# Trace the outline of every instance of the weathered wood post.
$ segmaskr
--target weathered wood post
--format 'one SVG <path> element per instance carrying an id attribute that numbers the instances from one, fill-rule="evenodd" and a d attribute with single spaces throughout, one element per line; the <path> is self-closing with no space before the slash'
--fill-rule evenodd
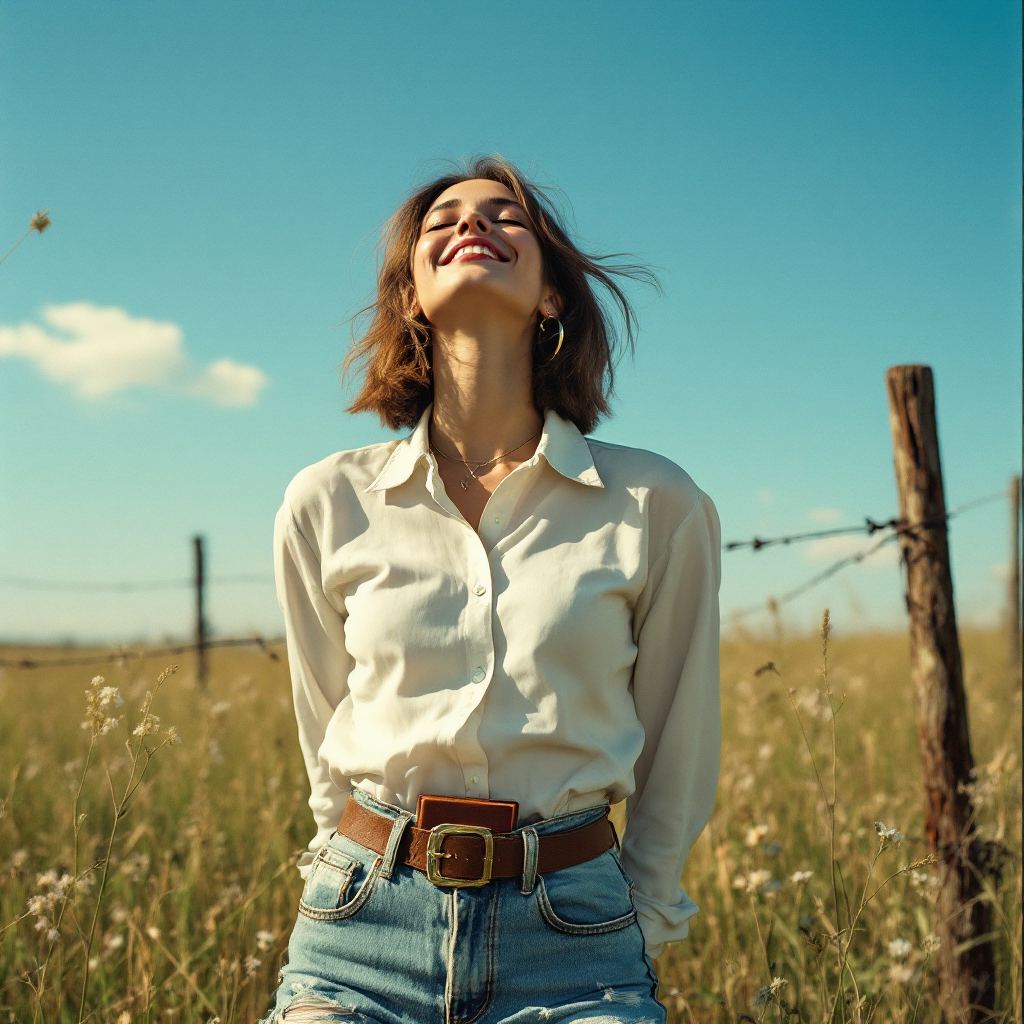
<path id="1" fill-rule="evenodd" d="M 969 790 L 974 770 L 950 569 L 945 502 L 936 423 L 933 375 L 929 366 L 906 365 L 889 368 L 886 376 L 900 517 L 900 542 L 907 583 L 906 599 L 910 620 L 911 675 L 917 698 L 917 719 L 925 788 L 925 829 L 937 862 L 939 885 L 936 909 L 937 960 L 943 1009 L 949 1022 L 978 1022 L 991 1018 L 985 1010 L 994 1006 L 994 963 L 991 942 L 970 943 L 990 933 L 991 908 L 983 899 L 978 866 L 983 857 L 975 836 L 973 802 Z"/>
<path id="2" fill-rule="evenodd" d="M 193 537 L 194 555 L 195 621 L 196 669 L 197 684 L 201 690 L 205 690 L 207 683 L 207 672 L 206 625 L 204 605 L 205 594 L 204 543 L 202 536 Z"/>
<path id="3" fill-rule="evenodd" d="M 1015 475 L 1010 482 L 1008 494 L 1010 510 L 1010 557 L 1009 561 L 1007 605 L 1008 655 L 1010 670 L 1014 677 L 1019 678 L 1021 674 L 1021 597 L 1020 532 L 1021 510 L 1020 494 L 1021 478 Z"/>

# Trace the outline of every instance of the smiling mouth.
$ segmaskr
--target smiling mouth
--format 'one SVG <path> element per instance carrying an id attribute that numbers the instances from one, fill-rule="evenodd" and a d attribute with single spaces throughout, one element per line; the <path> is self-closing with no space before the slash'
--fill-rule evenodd
<path id="1" fill-rule="evenodd" d="M 508 262 L 507 258 L 501 255 L 497 249 L 489 243 L 473 240 L 457 245 L 450 254 L 446 256 L 440 261 L 443 266 L 455 262 L 466 262 L 476 260 L 492 260 L 500 262 Z"/>

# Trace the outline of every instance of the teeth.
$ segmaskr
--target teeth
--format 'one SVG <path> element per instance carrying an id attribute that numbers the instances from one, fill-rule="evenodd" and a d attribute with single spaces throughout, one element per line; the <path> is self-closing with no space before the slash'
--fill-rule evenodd
<path id="1" fill-rule="evenodd" d="M 477 245 L 465 246 L 458 251 L 456 258 L 464 254 L 473 254 L 484 255 L 489 258 L 493 259 L 497 259 L 492 250 L 485 246 Z"/>

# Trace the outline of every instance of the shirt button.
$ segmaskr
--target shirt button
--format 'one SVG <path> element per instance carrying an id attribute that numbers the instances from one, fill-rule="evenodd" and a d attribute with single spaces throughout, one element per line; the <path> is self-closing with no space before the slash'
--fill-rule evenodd
<path id="1" fill-rule="evenodd" d="M 478 783 L 478 777 L 474 774 L 471 778 L 471 782 L 474 784 Z"/>
<path id="2" fill-rule="evenodd" d="M 478 683 L 484 680 L 486 673 L 482 667 L 478 667 L 474 672 L 472 676 L 472 680 L 474 683 Z"/>
<path id="3" fill-rule="evenodd" d="M 500 517 L 495 517 L 494 520 L 495 524 L 500 523 Z"/>
<path id="4" fill-rule="evenodd" d="M 473 593 L 478 596 L 483 596 L 486 592 L 486 587 L 481 584 L 477 584 L 473 589 Z"/>

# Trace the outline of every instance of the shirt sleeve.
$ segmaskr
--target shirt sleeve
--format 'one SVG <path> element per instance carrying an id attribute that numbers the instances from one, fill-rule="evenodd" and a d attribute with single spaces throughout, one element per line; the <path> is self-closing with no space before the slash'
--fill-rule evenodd
<path id="1" fill-rule="evenodd" d="M 326 843 L 337 826 L 348 799 L 348 790 L 343 791 L 331 780 L 326 763 L 318 756 L 327 728 L 337 706 L 347 694 L 351 659 L 345 645 L 344 616 L 333 606 L 324 593 L 319 555 L 302 533 L 287 503 L 276 516 L 274 536 L 275 579 L 278 600 L 284 616 L 288 656 L 299 741 L 311 787 L 309 803 L 316 823 L 316 833 L 297 863 L 303 879 L 308 877 L 315 854 Z"/>
<path id="2" fill-rule="evenodd" d="M 701 492 L 695 507 L 673 533 L 664 552 L 657 556 L 633 615 L 637 649 L 633 680 L 633 695 L 638 718 L 645 731 L 645 745 L 635 767 L 635 790 L 627 803 L 627 823 L 621 853 L 623 865 L 634 882 L 634 900 L 649 956 L 659 956 L 664 943 L 685 938 L 697 907 L 680 886 L 682 870 L 689 853 L 712 812 L 718 780 L 721 736 L 719 685 L 719 647 L 720 525 L 713 502 Z"/>

